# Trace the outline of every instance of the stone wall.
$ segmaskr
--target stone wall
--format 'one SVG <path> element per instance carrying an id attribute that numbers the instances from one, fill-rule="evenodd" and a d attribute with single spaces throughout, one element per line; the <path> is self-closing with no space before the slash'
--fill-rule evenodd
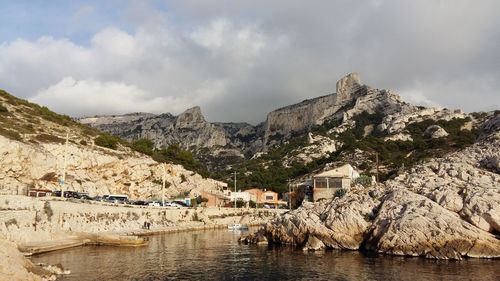
<path id="1" fill-rule="evenodd" d="M 181 208 L 177 209 L 142 206 L 115 205 L 110 203 L 70 201 L 56 198 L 35 198 L 11 195 L 9 196 L 0 196 L 0 235 L 9 240 L 19 243 L 26 243 L 58 239 L 74 233 L 128 232 L 141 229 L 145 221 L 152 222 L 152 229 L 157 229 L 182 226 L 197 226 L 236 223 L 240 222 L 249 223 L 263 223 L 283 210 L 266 210 L 219 208 Z"/>

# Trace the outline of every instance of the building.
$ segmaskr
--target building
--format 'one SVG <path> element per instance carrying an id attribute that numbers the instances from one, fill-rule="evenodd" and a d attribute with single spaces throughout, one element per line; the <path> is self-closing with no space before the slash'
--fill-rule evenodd
<path id="1" fill-rule="evenodd" d="M 277 207 L 280 205 L 287 205 L 287 202 L 278 199 L 278 193 L 275 192 L 270 190 L 255 188 L 245 190 L 250 194 L 250 200 L 254 202 L 259 206 L 264 205 L 270 206 Z"/>
<path id="2" fill-rule="evenodd" d="M 205 204 L 205 207 L 223 207 L 227 205 L 230 201 L 230 198 L 223 193 L 224 192 L 219 192 L 201 191 L 200 194 L 202 198 L 206 198 L 208 200 Z"/>
<path id="3" fill-rule="evenodd" d="M 52 195 L 52 191 L 47 189 L 30 189 L 28 193 L 28 196 L 35 197 L 43 197 L 50 196 Z"/>
<path id="4" fill-rule="evenodd" d="M 359 177 L 359 173 L 349 164 L 345 164 L 345 165 L 332 169 L 323 172 L 314 176 L 313 177 L 313 200 L 316 201 L 323 198 L 332 198 L 336 191 L 340 189 L 350 189 L 353 180 Z"/>
<path id="5" fill-rule="evenodd" d="M 231 192 L 229 197 L 231 202 L 238 201 L 242 201 L 246 203 L 248 203 L 250 200 L 250 193 L 249 193 L 245 191 L 240 191 L 236 192 Z"/>

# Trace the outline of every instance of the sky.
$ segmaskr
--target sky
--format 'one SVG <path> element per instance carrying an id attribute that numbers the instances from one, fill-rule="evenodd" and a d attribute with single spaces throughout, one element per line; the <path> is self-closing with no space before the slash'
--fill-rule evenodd
<path id="1" fill-rule="evenodd" d="M 178 114 L 192 106 L 200 106 L 206 120 L 257 123 L 265 120 L 267 113 L 277 108 L 311 98 L 335 92 L 336 81 L 350 72 L 359 72 L 363 83 L 376 88 L 394 90 L 409 102 L 421 105 L 462 109 L 466 112 L 500 110 L 500 1 L 492 0 L 411 0 L 319 1 L 277 0 L 271 1 L 249 0 L 182 0 L 177 1 L 161 0 L 142 1 L 112 0 L 89 1 L 43 0 L 0 0 L 0 88 L 21 97 L 74 117 L 135 112 L 169 113 Z"/>

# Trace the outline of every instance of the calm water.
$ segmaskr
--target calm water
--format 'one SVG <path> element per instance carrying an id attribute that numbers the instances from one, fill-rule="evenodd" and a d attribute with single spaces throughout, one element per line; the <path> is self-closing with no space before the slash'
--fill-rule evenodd
<path id="1" fill-rule="evenodd" d="M 348 251 L 329 251 L 322 253 L 307 253 L 287 247 L 273 247 L 250 245 L 239 245 L 237 241 L 240 234 L 223 230 L 213 230 L 172 234 L 151 237 L 148 247 L 134 248 L 104 247 L 80 247 L 32 257 L 33 261 L 54 264 L 61 264 L 72 271 L 71 275 L 64 276 L 59 280 L 237 280 L 410 280 L 500 280 L 500 260 L 488 260 L 472 259 L 461 261 L 438 261 L 415 258 L 394 257 L 381 255 L 377 256 Z"/>

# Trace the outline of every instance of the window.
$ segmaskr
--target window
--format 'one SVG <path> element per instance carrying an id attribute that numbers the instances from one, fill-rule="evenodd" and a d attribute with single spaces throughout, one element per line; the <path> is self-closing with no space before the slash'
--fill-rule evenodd
<path id="1" fill-rule="evenodd" d="M 272 200 L 275 198 L 271 195 L 266 195 L 265 200 Z"/>

